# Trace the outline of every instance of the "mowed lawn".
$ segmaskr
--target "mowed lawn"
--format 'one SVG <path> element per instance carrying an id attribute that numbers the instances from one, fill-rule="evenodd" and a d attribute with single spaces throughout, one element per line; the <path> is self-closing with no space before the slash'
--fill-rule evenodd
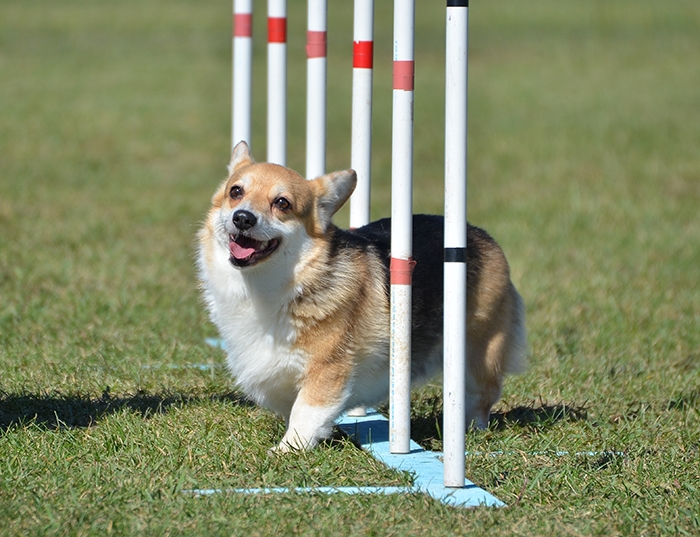
<path id="1" fill-rule="evenodd" d="M 194 236 L 216 186 L 223 177 L 230 149 L 231 2 L 163 1 L 3 0 L 0 13 L 0 535 L 699 535 L 700 519 L 700 4 L 695 0 L 654 1 L 492 0 L 472 3 L 470 10 L 469 123 L 469 218 L 501 242 L 528 310 L 530 366 L 526 374 L 509 379 L 488 431 L 467 435 L 467 477 L 510 505 L 504 509 L 453 510 L 423 496 L 220 495 L 198 499 L 182 491 L 195 488 L 376 485 L 407 485 L 412 476 L 389 471 L 346 441 L 303 453 L 270 458 L 266 452 L 284 434 L 281 421 L 245 401 L 223 368 L 223 355 L 204 343 L 216 334 L 200 304 L 194 267 Z M 416 212 L 442 212 L 444 2 L 417 1 L 414 204 Z M 328 170 L 349 167 L 352 2 L 330 1 Z M 376 9 L 373 217 L 390 213 L 392 3 L 379 0 Z M 303 172 L 305 137 L 305 2 L 289 1 L 289 165 Z M 255 0 L 256 78 L 253 153 L 265 159 L 265 2 Z M 441 450 L 441 398 L 438 384 L 415 394 L 413 436 L 427 448 Z M 337 221 L 347 226 L 347 210 Z"/>

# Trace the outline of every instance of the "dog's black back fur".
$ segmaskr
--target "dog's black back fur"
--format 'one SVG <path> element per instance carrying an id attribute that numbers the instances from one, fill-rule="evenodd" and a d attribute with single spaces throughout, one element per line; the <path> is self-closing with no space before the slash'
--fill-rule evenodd
<path id="1" fill-rule="evenodd" d="M 414 215 L 413 220 L 413 258 L 416 262 L 413 274 L 412 303 L 412 352 L 428 356 L 439 355 L 443 337 L 444 249 L 444 217 L 437 215 Z M 376 252 L 384 264 L 387 299 L 389 295 L 389 277 L 391 230 L 391 218 L 385 218 L 353 230 L 333 229 L 331 241 L 331 259 L 347 248 L 356 249 L 368 252 Z M 468 224 L 468 246 L 467 251 L 468 289 L 476 289 L 482 268 L 482 248 L 485 243 L 496 243 L 486 231 Z M 422 377 L 424 372 L 413 369 L 413 377 Z"/>

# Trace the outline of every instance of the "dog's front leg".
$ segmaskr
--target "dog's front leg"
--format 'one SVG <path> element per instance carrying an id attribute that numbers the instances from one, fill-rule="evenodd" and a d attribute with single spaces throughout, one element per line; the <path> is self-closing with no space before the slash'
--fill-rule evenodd
<path id="1" fill-rule="evenodd" d="M 312 449 L 322 440 L 330 436 L 335 420 L 341 412 L 343 407 L 343 400 L 327 401 L 314 401 L 307 397 L 302 388 L 292 408 L 286 432 L 279 445 L 272 451 L 285 452 L 295 450 L 301 450 Z"/>
<path id="2" fill-rule="evenodd" d="M 351 376 L 351 371 L 348 360 L 317 360 L 311 359 L 306 375 L 292 407 L 287 426 L 286 432 L 279 445 L 275 450 L 284 452 L 296 449 L 312 449 L 322 440 L 330 436 L 335 421 L 343 410 L 350 392 L 349 383 Z M 339 356 L 339 352 L 331 356 Z"/>
<path id="3" fill-rule="evenodd" d="M 334 322 L 330 329 L 323 323 L 317 324 L 318 330 L 312 330 L 297 339 L 297 344 L 308 351 L 308 358 L 303 378 L 289 416 L 286 433 L 275 450 L 284 452 L 296 449 L 310 449 L 315 447 L 320 441 L 330 436 L 335 420 L 344 409 L 350 394 L 354 367 L 353 351 L 347 343 L 347 324 Z"/>

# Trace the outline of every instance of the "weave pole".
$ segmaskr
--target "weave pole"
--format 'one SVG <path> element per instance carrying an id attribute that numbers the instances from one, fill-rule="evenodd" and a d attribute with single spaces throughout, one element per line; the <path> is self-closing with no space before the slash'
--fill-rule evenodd
<path id="1" fill-rule="evenodd" d="M 352 116 L 351 153 L 351 168 L 357 172 L 357 185 L 350 201 L 350 228 L 357 228 L 368 224 L 370 220 L 371 151 L 372 137 L 372 95 L 373 73 L 373 52 L 374 0 L 354 0 L 353 49 Z"/>
<path id="2" fill-rule="evenodd" d="M 371 154 L 372 132 L 373 49 L 374 19 L 374 0 L 355 0 L 354 7 L 353 49 L 352 110 L 351 154 L 351 168 L 357 172 L 357 185 L 350 199 L 350 209 L 349 226 L 352 230 L 370 223 Z M 366 416 L 366 407 L 360 406 L 348 411 L 349 416 Z"/>
<path id="3" fill-rule="evenodd" d="M 445 224 L 444 385 L 444 484 L 448 487 L 464 487 L 466 343 L 466 286 L 467 84 L 468 0 L 447 0 L 446 23 Z M 389 430 L 390 452 L 407 454 L 410 450 L 410 410 L 412 227 L 414 48 L 415 0 L 394 0 L 394 25 L 392 159 L 391 321 L 390 425 Z M 371 157 L 371 132 L 373 56 L 373 0 L 356 0 L 353 54 L 353 105 L 352 166 L 358 173 L 358 187 L 351 203 L 351 227 L 359 227 L 369 222 L 369 188 Z M 325 174 L 327 0 L 309 0 L 307 43 L 307 178 Z M 268 0 L 268 161 L 286 164 L 286 0 Z M 252 0 L 234 0 L 234 58 L 232 144 L 242 140 L 251 141 L 252 79 Z"/>
<path id="4" fill-rule="evenodd" d="M 287 12 L 286 0 L 268 0 L 268 42 L 267 49 L 268 55 L 267 102 L 267 161 L 286 166 L 286 95 L 287 65 L 286 61 L 287 37 Z"/>
<path id="5" fill-rule="evenodd" d="M 306 178 L 311 179 L 323 175 L 326 167 L 326 109 L 327 65 L 327 0 L 308 0 L 308 25 L 306 50 L 307 54 L 307 115 Z"/>
<path id="6" fill-rule="evenodd" d="M 232 149 L 241 139 L 251 145 L 252 87 L 252 52 L 253 48 L 252 35 L 252 0 L 233 0 L 233 33 L 232 44 L 233 48 L 232 83 Z"/>
<path id="7" fill-rule="evenodd" d="M 412 250 L 413 116 L 414 90 L 414 42 L 415 0 L 394 0 L 393 106 L 392 127 L 392 218 L 390 280 L 390 315 L 391 319 L 390 354 L 390 453 L 409 453 L 410 449 L 411 333 L 412 273 L 413 267 Z"/>
<path id="8" fill-rule="evenodd" d="M 449 487 L 463 487 L 465 483 L 465 447 L 466 359 L 468 351 L 466 342 L 467 308 L 467 152 L 468 0 L 447 0 L 446 18 L 445 183 L 445 216 L 444 311 L 444 404 L 443 413 L 444 486 Z"/>

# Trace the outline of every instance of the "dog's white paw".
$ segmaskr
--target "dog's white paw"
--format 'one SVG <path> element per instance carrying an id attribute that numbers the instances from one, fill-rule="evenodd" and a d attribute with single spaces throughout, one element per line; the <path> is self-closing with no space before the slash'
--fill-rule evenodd
<path id="1" fill-rule="evenodd" d="M 270 456 L 275 456 L 287 453 L 293 450 L 286 444 L 280 444 L 278 445 L 273 447 L 269 449 L 268 448 L 267 454 Z"/>
<path id="2" fill-rule="evenodd" d="M 315 437 L 302 437 L 295 431 L 290 434 L 290 431 L 288 431 L 277 446 L 274 447 L 270 450 L 276 453 L 287 453 L 297 451 L 303 451 L 313 449 L 318 443 Z"/>
<path id="3" fill-rule="evenodd" d="M 273 456 L 290 453 L 302 451 L 310 449 L 308 446 L 301 447 L 296 445 L 291 445 L 283 440 L 279 445 L 273 447 L 268 450 L 268 455 Z"/>

